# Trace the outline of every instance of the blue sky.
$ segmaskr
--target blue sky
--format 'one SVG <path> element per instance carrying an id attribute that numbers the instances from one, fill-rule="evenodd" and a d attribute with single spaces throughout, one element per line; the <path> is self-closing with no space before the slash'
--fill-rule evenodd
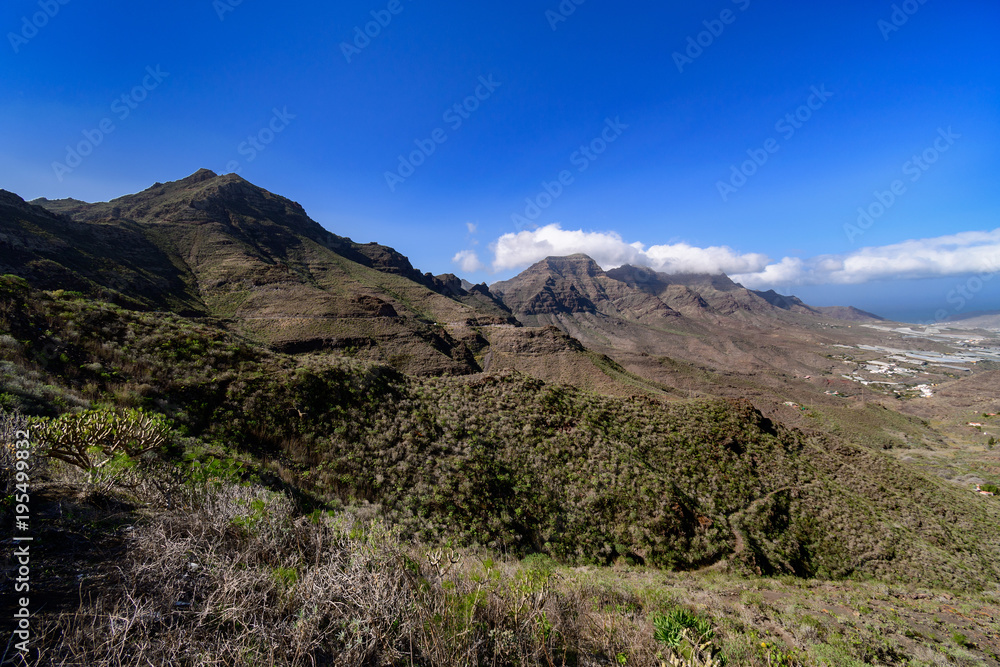
<path id="1" fill-rule="evenodd" d="M 665 270 L 724 270 L 751 286 L 793 292 L 818 305 L 848 303 L 911 319 L 931 320 L 938 313 L 1000 308 L 1000 235 L 966 235 L 1000 229 L 1000 39 L 1000 4 L 985 0 L 882 2 L 803 3 L 718 0 L 671 8 L 655 2 L 519 2 L 443 6 L 417 0 L 278 4 L 251 0 L 181 1 L 164 5 L 72 0 L 12 0 L 0 10 L 5 43 L 0 46 L 0 186 L 23 196 L 104 200 L 208 168 L 220 173 L 236 169 L 250 181 L 302 203 L 312 217 L 337 234 L 395 246 L 424 271 L 457 273 L 475 282 L 504 279 L 544 255 L 586 250 L 606 267 L 630 260 Z M 959 308 L 953 291 L 975 277 L 979 286 Z M 76 161 L 66 149 L 81 145 L 89 154 Z M 419 149 L 414 170 L 399 166 Z M 872 216 L 859 225 L 859 206 Z"/>

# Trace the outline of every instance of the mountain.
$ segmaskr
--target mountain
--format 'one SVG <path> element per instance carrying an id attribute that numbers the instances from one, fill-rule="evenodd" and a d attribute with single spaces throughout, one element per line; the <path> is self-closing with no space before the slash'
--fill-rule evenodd
<path id="1" fill-rule="evenodd" d="M 857 321 L 879 318 L 852 308 L 819 309 L 809 306 L 796 297 L 745 288 L 724 275 L 659 273 L 647 267 L 625 265 L 605 272 L 587 255 L 544 258 L 510 280 L 494 283 L 491 287 L 525 327 L 553 326 L 582 343 L 588 352 L 611 361 L 620 372 L 615 377 L 631 389 L 654 393 L 667 386 L 683 394 L 751 397 L 757 404 L 777 410 L 790 398 L 833 404 L 831 396 L 804 385 L 797 378 L 817 376 L 831 377 L 830 360 L 824 348 L 850 340 L 870 345 L 876 342 L 865 328 L 849 329 L 838 323 L 842 318 Z M 561 372 L 566 378 L 593 372 L 591 360 L 578 359 L 582 367 L 574 373 Z M 627 383 L 621 373 L 638 382 Z M 597 364 L 603 373 L 609 366 Z"/>
<path id="2" fill-rule="evenodd" d="M 102 203 L 40 199 L 29 205 L 10 193 L 4 195 L 0 212 L 0 241 L 14 250 L 0 268 L 26 277 L 40 287 L 71 289 L 131 306 L 230 319 L 241 332 L 276 349 L 300 353 L 332 349 L 391 364 L 411 373 L 467 373 L 480 370 L 475 355 L 485 343 L 476 328 L 486 325 L 514 323 L 509 310 L 483 285 L 466 290 L 455 275 L 434 276 L 417 271 L 406 257 L 391 248 L 374 243 L 361 244 L 329 232 L 310 218 L 299 204 L 251 184 L 235 174 L 220 176 L 203 169 L 183 180 L 155 184 L 144 191 Z"/>
<path id="3" fill-rule="evenodd" d="M 827 317 L 839 320 L 860 322 L 867 321 L 887 321 L 886 318 L 877 315 L 851 306 L 832 306 L 830 307 L 815 307 L 814 310 Z"/>
<path id="4" fill-rule="evenodd" d="M 0 255 L 0 271 L 22 275 L 38 288 L 71 290 L 127 307 L 218 319 L 239 334 L 285 352 L 310 355 L 325 351 L 389 364 L 409 374 L 438 375 L 514 369 L 547 382 L 563 382 L 609 394 L 750 396 L 763 405 L 778 406 L 790 396 L 802 401 L 801 389 L 791 379 L 830 371 L 822 346 L 842 341 L 831 334 L 830 315 L 861 320 L 869 315 L 853 309 L 815 309 L 790 296 L 746 289 L 724 275 L 666 274 L 629 264 L 606 272 L 588 255 L 545 258 L 512 279 L 492 285 L 472 285 L 451 274 L 435 276 L 416 270 L 405 256 L 384 244 L 355 242 L 325 230 L 295 202 L 248 183 L 240 177 L 201 170 L 191 176 L 102 203 L 41 199 L 27 203 L 9 192 L 0 197 L 0 246 L 11 250 Z"/>
<path id="5" fill-rule="evenodd" d="M 0 190 L 0 272 L 20 275 L 41 289 L 67 289 L 81 292 L 132 308 L 171 310 L 184 314 L 205 315 L 207 311 L 191 275 L 180 266 L 178 260 L 147 237 L 142 225 L 133 221 L 114 219 L 82 224 L 65 215 L 55 214 L 40 206 L 27 203 L 12 193 Z M 65 200 L 69 206 L 86 205 L 72 200 Z"/>
<path id="6" fill-rule="evenodd" d="M 794 297 L 749 290 L 722 275 L 670 275 L 628 265 L 605 272 L 587 255 L 546 258 L 510 280 L 492 285 L 472 285 L 451 274 L 436 276 L 416 270 L 405 256 L 390 247 L 374 243 L 361 244 L 328 231 L 308 216 L 301 205 L 251 184 L 235 174 L 220 176 L 203 169 L 177 182 L 157 183 L 141 192 L 101 203 L 39 199 L 28 204 L 10 192 L 0 195 L 0 247 L 11 250 L 0 257 L 0 270 L 24 276 L 39 288 L 72 290 L 130 307 L 229 320 L 238 331 L 277 350 L 307 354 L 327 349 L 389 363 L 411 374 L 467 373 L 482 370 L 492 340 L 497 343 L 492 363 L 513 358 L 507 350 L 532 348 L 541 360 L 550 342 L 534 333 L 509 331 L 510 325 L 555 326 L 601 358 L 613 359 L 628 373 L 638 372 L 627 355 L 660 355 L 717 368 L 727 365 L 756 372 L 772 366 L 774 346 L 758 346 L 753 332 L 813 327 L 819 317 L 861 319 L 869 315 L 853 309 L 814 309 Z M 535 364 L 539 378 L 582 377 L 592 373 L 593 358 L 575 351 L 555 368 L 548 364 Z M 638 373 L 656 385 L 665 379 L 662 373 Z M 512 365 L 526 371 L 529 365 L 521 360 Z"/>
<path id="7" fill-rule="evenodd" d="M 811 307 L 802 302 L 798 297 L 782 295 L 773 290 L 765 291 L 751 290 L 752 293 L 768 302 L 773 306 L 785 310 L 810 313 L 816 314 L 822 312 L 817 308 Z"/>
<path id="8" fill-rule="evenodd" d="M 632 287 L 657 296 L 665 302 L 690 317 L 715 320 L 720 316 L 739 319 L 745 321 L 759 321 L 760 317 L 775 317 L 778 313 L 774 309 L 818 316 L 818 311 L 808 306 L 793 296 L 784 296 L 772 291 L 763 292 L 746 289 L 723 274 L 667 274 L 657 272 L 650 268 L 626 265 L 609 271 L 607 276 L 626 283 Z"/>
<path id="9" fill-rule="evenodd" d="M 958 324 L 963 327 L 974 328 L 997 329 L 1000 328 L 1000 311 L 974 311 L 963 314 L 956 314 L 951 316 L 942 323 L 947 324 Z"/>
<path id="10" fill-rule="evenodd" d="M 29 203 L 10 193 L 0 195 L 0 249 L 0 272 L 19 274 L 41 289 L 67 289 L 132 308 L 219 319 L 241 334 L 279 351 L 311 355 L 325 350 L 385 363 L 411 374 L 467 374 L 482 370 L 515 369 L 546 381 L 565 382 L 611 394 L 688 392 L 744 396 L 748 383 L 776 403 L 787 387 L 783 376 L 815 374 L 826 361 L 815 353 L 828 317 L 866 318 L 860 310 L 811 308 L 794 297 L 746 289 L 724 275 L 669 275 L 629 264 L 606 272 L 587 255 L 545 258 L 510 280 L 492 285 L 471 285 L 455 275 L 420 273 L 401 252 L 377 243 L 358 243 L 330 232 L 309 217 L 300 204 L 257 187 L 238 176 L 200 170 L 188 177 L 103 203 L 39 199 Z M 701 367 L 730 378 L 705 377 Z M 555 326 L 560 336 L 534 329 Z"/>
<path id="11" fill-rule="evenodd" d="M 550 257 L 537 263 L 509 281 L 494 283 L 491 287 L 523 322 L 537 316 L 580 313 L 599 314 L 607 317 L 633 319 L 639 321 L 651 318 L 675 317 L 680 315 L 656 297 L 635 290 L 605 273 L 594 260 L 582 253 L 566 257 Z"/>

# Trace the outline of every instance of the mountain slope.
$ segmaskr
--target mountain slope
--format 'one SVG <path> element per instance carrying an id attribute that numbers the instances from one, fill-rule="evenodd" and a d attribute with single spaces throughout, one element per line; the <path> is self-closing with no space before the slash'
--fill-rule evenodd
<path id="1" fill-rule="evenodd" d="M 826 307 L 815 307 L 814 310 L 827 317 L 839 320 L 848 321 L 856 321 L 860 322 L 867 321 L 886 321 L 886 319 L 878 315 L 850 306 L 828 306 Z"/>
<path id="2" fill-rule="evenodd" d="M 128 307 L 173 310 L 180 313 L 207 314 L 207 308 L 201 298 L 193 276 L 180 259 L 148 238 L 142 225 L 132 221 L 111 219 L 85 224 L 27 203 L 12 193 L 0 190 L 0 273 L 18 274 L 42 289 L 66 289 L 84 292 Z"/>
<path id="3" fill-rule="evenodd" d="M 278 349 L 300 352 L 337 348 L 367 358 L 386 361 L 410 373 L 469 373 L 479 369 L 473 355 L 479 335 L 474 329 L 462 328 L 463 341 L 452 336 L 448 326 L 511 323 L 512 317 L 487 289 L 465 291 L 455 276 L 436 277 L 418 272 L 401 253 L 374 243 L 360 244 L 328 232 L 308 217 L 299 204 L 252 185 L 235 174 L 220 176 L 202 169 L 185 180 L 155 185 L 140 193 L 93 205 L 71 200 L 38 200 L 43 207 L 70 217 L 80 229 L 129 228 L 142 237 L 146 246 L 174 259 L 185 283 L 196 293 L 204 313 L 232 320 L 241 331 Z"/>
<path id="4" fill-rule="evenodd" d="M 762 295 L 742 287 L 723 275 L 667 275 L 648 268 L 627 265 L 605 272 L 587 255 L 574 255 L 569 257 L 550 257 L 537 263 L 510 280 L 494 283 L 490 288 L 500 295 L 520 321 L 528 326 L 555 325 L 595 350 L 681 356 L 696 361 L 731 362 L 734 352 L 744 357 L 739 340 L 756 331 L 773 332 L 777 325 L 791 329 L 813 326 L 821 315 L 796 299 L 769 293 Z"/>
<path id="5" fill-rule="evenodd" d="M 448 540 L 521 554 L 543 551 L 568 563 L 612 563 L 619 557 L 657 567 L 689 569 L 724 561 L 753 571 L 839 578 L 853 575 L 975 589 L 997 581 L 1000 546 L 982 537 L 1000 517 L 1000 504 L 918 474 L 885 454 L 790 429 L 765 417 L 746 400 L 663 401 L 649 397 L 614 398 L 541 382 L 512 372 L 471 377 L 410 378 L 383 366 L 325 356 L 288 356 L 237 338 L 216 323 L 115 308 L 67 294 L 42 295 L 14 277 L 0 279 L 0 332 L 9 342 L 0 347 L 0 395 L 35 413 L 49 411 L 54 390 L 87 406 L 83 393 L 101 401 L 121 401 L 165 413 L 202 442 L 228 443 L 237 453 L 283 462 L 281 479 L 322 497 L 348 504 L 370 501 L 407 536 L 431 545 Z M 44 324 L 57 353 L 41 366 L 33 334 Z"/>
<path id="6" fill-rule="evenodd" d="M 997 329 L 1000 328 L 1000 311 L 976 311 L 967 313 L 951 315 L 949 319 L 942 322 L 943 325 L 954 324 L 958 324 L 963 327 L 972 328 Z"/>
<path id="7" fill-rule="evenodd" d="M 787 401 L 827 403 L 838 400 L 798 378 L 830 375 L 830 360 L 824 348 L 851 340 L 864 345 L 874 343 L 867 328 L 849 329 L 796 297 L 746 289 L 724 275 L 663 274 L 646 267 L 625 265 L 605 272 L 588 256 L 548 257 L 511 279 L 491 286 L 526 326 L 556 326 L 595 354 L 608 358 L 626 372 L 645 381 L 651 387 L 673 387 L 681 393 L 750 398 L 771 415 Z M 850 309 L 837 309 L 831 314 L 863 319 L 866 314 Z M 592 373 L 591 363 L 582 363 L 575 375 Z"/>
<path id="8" fill-rule="evenodd" d="M 772 291 L 760 292 L 749 290 L 734 282 L 725 275 L 693 274 L 664 274 L 645 267 L 626 265 L 609 271 L 607 275 L 645 293 L 656 295 L 666 303 L 679 309 L 687 316 L 716 322 L 722 317 L 757 323 L 763 318 L 776 318 L 783 319 L 784 311 L 813 315 L 818 313 L 794 297 L 785 297 Z"/>

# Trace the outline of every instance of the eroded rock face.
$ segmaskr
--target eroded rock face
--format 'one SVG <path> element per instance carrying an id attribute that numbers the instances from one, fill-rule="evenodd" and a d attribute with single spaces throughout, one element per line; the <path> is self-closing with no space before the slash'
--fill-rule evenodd
<path id="1" fill-rule="evenodd" d="M 377 297 L 369 295 L 359 295 L 355 300 L 361 307 L 364 311 L 374 317 L 398 317 L 396 310 L 388 303 Z"/>
<path id="2" fill-rule="evenodd" d="M 515 314 L 525 316 L 586 313 L 633 319 L 648 317 L 672 317 L 678 315 L 657 297 L 634 288 L 626 283 L 611 277 L 590 257 L 579 254 L 566 257 L 550 257 L 537 263 L 513 279 L 492 285 L 492 290 L 500 295 Z"/>
<path id="3" fill-rule="evenodd" d="M 596 308 L 593 303 L 579 292 L 575 285 L 564 280 L 560 281 L 554 278 L 548 278 L 540 290 L 535 293 L 519 310 L 525 314 L 530 315 L 561 313 L 595 312 Z"/>
<path id="4" fill-rule="evenodd" d="M 776 309 L 813 312 L 795 297 L 785 297 L 774 292 L 762 293 L 749 290 L 734 282 L 727 275 L 693 274 L 670 274 L 660 273 L 648 268 L 626 265 L 607 272 L 608 276 L 625 283 L 633 288 L 658 297 L 667 305 L 689 317 L 705 319 L 715 315 L 727 316 L 740 313 L 763 315 L 769 315 Z"/>

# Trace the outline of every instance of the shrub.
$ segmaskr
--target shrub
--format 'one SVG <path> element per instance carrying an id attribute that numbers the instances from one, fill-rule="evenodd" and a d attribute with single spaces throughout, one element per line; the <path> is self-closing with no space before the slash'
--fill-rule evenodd
<path id="1" fill-rule="evenodd" d="M 95 448 L 112 460 L 117 454 L 136 458 L 147 452 L 160 449 L 170 441 L 170 422 L 160 415 L 146 413 L 138 409 L 117 410 L 100 409 L 79 413 L 65 414 L 53 420 L 35 419 L 36 436 L 43 445 L 43 455 L 69 463 L 85 470 L 95 468 L 92 455 Z"/>
<path id="2" fill-rule="evenodd" d="M 568 642 L 578 642 L 577 628 L 565 619 L 568 602 L 553 591 L 551 579 L 532 570 L 506 569 L 491 562 L 484 574 L 476 564 L 451 551 L 451 562 L 461 566 L 443 579 L 433 564 L 425 565 L 408 555 L 396 532 L 380 521 L 361 522 L 349 514 L 298 516 L 288 498 L 261 488 L 223 483 L 183 512 L 157 512 L 151 521 L 133 531 L 124 569 L 126 590 L 111 590 L 74 612 L 52 616 L 39 623 L 39 641 L 46 646 L 46 665 L 88 664 L 98 667 L 126 664 L 226 664 L 339 665 L 414 664 L 443 667 L 460 664 L 549 664 L 565 662 Z"/>

